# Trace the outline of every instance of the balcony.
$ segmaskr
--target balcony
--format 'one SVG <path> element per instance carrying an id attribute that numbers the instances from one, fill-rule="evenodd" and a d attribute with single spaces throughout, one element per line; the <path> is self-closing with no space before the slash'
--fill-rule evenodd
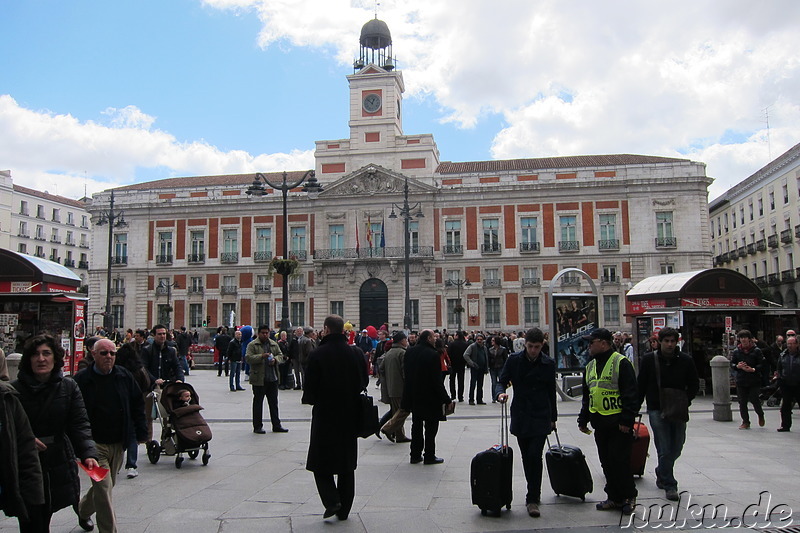
<path id="1" fill-rule="evenodd" d="M 256 284 L 254 288 L 256 294 L 260 294 L 269 293 L 271 292 L 271 286 L 268 284 Z"/>
<path id="2" fill-rule="evenodd" d="M 659 249 L 666 248 L 677 248 L 677 237 L 657 237 L 655 240 L 655 247 Z"/>
<path id="3" fill-rule="evenodd" d="M 619 250 L 620 248 L 619 239 L 606 239 L 604 240 L 598 240 L 598 248 L 600 251 Z"/>
<path id="4" fill-rule="evenodd" d="M 19 215 L 25 216 L 29 216 L 29 210 L 27 209 L 22 209 L 19 211 Z"/>
<path id="5" fill-rule="evenodd" d="M 163 265 L 168 264 L 172 264 L 173 260 L 173 257 L 170 253 L 169 255 L 156 255 L 156 263 L 159 264 Z"/>
<path id="6" fill-rule="evenodd" d="M 772 273 L 774 274 L 769 274 L 767 279 L 769 284 L 776 284 L 780 282 L 780 275 L 777 273 Z"/>
<path id="7" fill-rule="evenodd" d="M 45 216 L 43 212 L 37 212 L 36 218 L 44 220 L 45 218 Z"/>
<path id="8" fill-rule="evenodd" d="M 205 261 L 205 254 L 189 254 L 187 257 L 187 262 L 191 264 L 203 264 Z"/>
<path id="9" fill-rule="evenodd" d="M 486 288 L 500 288 L 501 286 L 501 280 L 499 279 L 484 279 L 483 282 L 483 287 Z"/>
<path id="10" fill-rule="evenodd" d="M 306 286 L 305 282 L 299 281 L 290 281 L 289 286 L 289 291 L 292 292 L 305 292 L 306 288 Z"/>
<path id="11" fill-rule="evenodd" d="M 308 260 L 308 254 L 306 250 L 290 250 L 289 253 L 290 258 L 293 258 L 300 262 L 304 262 Z"/>
<path id="12" fill-rule="evenodd" d="M 738 257 L 742 258 L 747 256 L 747 250 L 746 246 L 742 246 L 737 249 Z"/>
<path id="13" fill-rule="evenodd" d="M 75 260 L 73 259 L 65 259 L 64 262 L 64 266 L 69 267 L 75 267 Z"/>
<path id="14" fill-rule="evenodd" d="M 540 242 L 522 242 L 519 246 L 519 251 L 523 253 L 536 253 L 540 252 Z"/>
<path id="15" fill-rule="evenodd" d="M 114 265 L 127 265 L 127 255 L 122 255 L 124 256 L 112 256 L 111 260 L 111 264 Z"/>
<path id="16" fill-rule="evenodd" d="M 88 249 L 89 247 L 88 242 L 82 240 L 79 246 L 81 248 L 83 248 Z"/>
<path id="17" fill-rule="evenodd" d="M 45 252 L 35 252 L 33 255 L 36 257 L 42 258 L 43 259 L 46 257 L 44 253 Z"/>
<path id="18" fill-rule="evenodd" d="M 18 233 L 18 237 L 26 238 L 30 238 L 29 233 L 30 232 L 24 231 L 19 231 Z"/>
<path id="19" fill-rule="evenodd" d="M 538 286 L 540 285 L 540 279 L 531 277 L 532 278 L 522 278 L 521 283 L 523 287 L 527 287 Z"/>
<path id="20" fill-rule="evenodd" d="M 766 240 L 765 239 L 761 239 L 757 241 L 756 242 L 756 250 L 757 252 L 761 251 L 765 251 L 767 248 Z"/>
<path id="21" fill-rule="evenodd" d="M 399 259 L 404 258 L 404 247 L 380 247 L 378 248 L 358 248 L 316 249 L 312 257 L 316 260 L 373 259 Z M 418 246 L 410 248 L 409 255 L 411 259 L 426 258 L 433 258 L 433 247 Z"/>
<path id="22" fill-rule="evenodd" d="M 720 258 L 720 262 L 724 264 L 725 263 L 727 263 L 730 259 L 730 255 L 727 251 L 719 256 Z"/>
<path id="23" fill-rule="evenodd" d="M 448 245 L 443 245 L 443 255 L 463 255 L 463 245 L 457 244 L 452 244 Z"/>
<path id="24" fill-rule="evenodd" d="M 43 234 L 36 234 L 34 238 L 36 240 L 43 241 L 47 240 L 46 239 Z"/>
<path id="25" fill-rule="evenodd" d="M 580 286 L 581 277 L 577 276 L 569 275 L 562 277 L 560 283 L 562 287 L 571 286 Z"/>
<path id="26" fill-rule="evenodd" d="M 481 246 L 481 254 L 497 254 L 501 253 L 501 247 L 499 242 L 494 243 L 483 243 Z"/>
<path id="27" fill-rule="evenodd" d="M 756 253 L 756 245 L 755 243 L 751 243 L 746 246 L 747 252 L 750 255 L 752 255 Z"/>
<path id="28" fill-rule="evenodd" d="M 781 243 L 788 244 L 792 242 L 792 230 L 790 229 L 785 229 L 780 232 L 780 239 Z"/>
<path id="29" fill-rule="evenodd" d="M 88 270 L 89 268 L 89 262 L 87 261 L 79 261 L 78 264 L 78 268 L 80 269 L 84 269 Z"/>
<path id="30" fill-rule="evenodd" d="M 117 297 L 121 296 L 125 296 L 125 288 L 123 287 L 112 287 L 111 292 L 111 296 L 117 296 Z"/>
<path id="31" fill-rule="evenodd" d="M 604 284 L 617 284 L 617 286 L 620 282 L 620 278 L 617 276 L 602 276 L 601 279 L 601 283 Z"/>
<path id="32" fill-rule="evenodd" d="M 72 239 L 67 239 L 67 242 L 66 240 L 65 245 L 70 246 L 75 246 L 76 244 L 74 240 Z"/>
<path id="33" fill-rule="evenodd" d="M 559 241 L 558 246 L 560 252 L 578 252 L 580 249 L 580 245 L 579 241 Z"/>
<path id="34" fill-rule="evenodd" d="M 60 263 L 60 257 L 53 255 L 52 254 L 49 258 L 49 259 L 51 262 Z"/>
<path id="35" fill-rule="evenodd" d="M 233 295 L 237 294 L 238 290 L 238 287 L 233 285 L 222 285 L 220 288 L 220 293 L 223 295 Z"/>
<path id="36" fill-rule="evenodd" d="M 272 252 L 266 251 L 258 251 L 254 253 L 253 258 L 255 262 L 267 262 L 271 261 L 273 256 Z"/>
<path id="37" fill-rule="evenodd" d="M 204 293 L 204 287 L 202 286 L 192 286 L 187 288 L 187 294 L 190 295 L 203 295 Z"/>
<path id="38" fill-rule="evenodd" d="M 767 277 L 765 276 L 757 276 L 754 280 L 755 283 L 760 286 L 766 286 L 767 284 Z"/>
<path id="39" fill-rule="evenodd" d="M 238 263 L 238 259 L 239 255 L 238 252 L 223 252 L 220 256 L 220 261 L 223 263 Z"/>
<path id="40" fill-rule="evenodd" d="M 791 270 L 785 270 L 781 272 L 781 281 L 784 282 L 791 282 L 795 280 L 795 273 L 794 269 L 789 269 Z"/>
<path id="41" fill-rule="evenodd" d="M 50 240 L 51 243 L 61 244 L 61 240 L 59 237 L 53 236 Z"/>
<path id="42" fill-rule="evenodd" d="M 777 248 L 778 246 L 778 235 L 776 234 L 772 234 L 774 235 L 769 235 L 767 239 L 767 243 L 770 248 Z"/>

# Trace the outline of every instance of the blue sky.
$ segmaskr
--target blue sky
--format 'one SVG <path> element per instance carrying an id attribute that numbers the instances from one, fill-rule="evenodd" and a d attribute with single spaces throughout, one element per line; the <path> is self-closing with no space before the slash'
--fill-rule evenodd
<path id="1" fill-rule="evenodd" d="M 406 133 L 433 133 L 443 160 L 457 161 L 606 153 L 636 153 L 686 157 L 708 163 L 713 198 L 800 141 L 800 68 L 795 57 L 800 41 L 793 21 L 800 20 L 800 3 L 789 0 L 758 4 L 731 0 L 725 14 L 712 2 L 678 1 L 669 14 L 640 2 L 612 1 L 588 5 L 582 2 L 509 0 L 501 4 L 480 0 L 426 2 L 384 0 L 377 10 L 393 32 L 395 53 L 407 83 L 403 125 Z M 173 176 L 312 168 L 314 141 L 347 137 L 349 64 L 358 52 L 359 27 L 373 16 L 374 2 L 353 0 L 70 0 L 0 1 L 0 169 L 11 169 L 15 183 L 73 197 L 118 185 Z M 764 110 L 769 106 L 770 128 L 768 143 Z"/>

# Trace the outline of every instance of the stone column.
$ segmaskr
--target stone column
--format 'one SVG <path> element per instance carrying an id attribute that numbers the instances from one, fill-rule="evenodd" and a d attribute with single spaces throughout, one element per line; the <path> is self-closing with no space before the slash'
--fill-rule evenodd
<path id="1" fill-rule="evenodd" d="M 18 353 L 13 353 L 6 356 L 6 360 L 10 381 L 14 381 L 17 377 L 19 364 L 21 359 L 22 355 Z"/>
<path id="2" fill-rule="evenodd" d="M 713 420 L 718 421 L 732 421 L 731 397 L 730 392 L 730 361 L 722 355 L 713 357 L 710 363 L 712 374 L 713 396 Z"/>

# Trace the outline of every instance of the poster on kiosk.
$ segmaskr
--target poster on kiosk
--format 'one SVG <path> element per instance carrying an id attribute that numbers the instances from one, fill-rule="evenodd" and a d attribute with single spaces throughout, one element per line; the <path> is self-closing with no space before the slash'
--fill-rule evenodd
<path id="1" fill-rule="evenodd" d="M 557 371 L 562 373 L 573 372 L 582 372 L 588 360 L 588 343 L 581 337 L 600 327 L 598 317 L 598 298 L 596 286 L 589 275 L 577 268 L 568 268 L 559 271 L 550 283 L 550 307 L 552 311 L 551 338 L 555 340 L 551 354 L 556 363 Z M 591 290 L 586 292 L 558 292 L 565 286 L 575 286 L 579 290 L 584 284 L 580 282 L 582 276 Z M 563 280 L 572 282 L 566 285 L 560 281 Z"/>

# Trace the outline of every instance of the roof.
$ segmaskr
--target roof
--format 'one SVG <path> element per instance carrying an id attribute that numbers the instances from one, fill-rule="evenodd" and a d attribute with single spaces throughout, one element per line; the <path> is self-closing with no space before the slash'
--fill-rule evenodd
<path id="1" fill-rule="evenodd" d="M 735 185 L 721 195 L 710 202 L 709 207 L 712 211 L 722 206 L 739 193 L 749 188 L 767 176 L 775 172 L 780 170 L 785 166 L 800 157 L 800 142 L 745 179 Z"/>
<path id="2" fill-rule="evenodd" d="M 679 297 L 709 297 L 714 296 L 737 297 L 758 297 L 761 291 L 754 282 L 742 274 L 733 270 L 725 268 L 712 268 L 708 269 L 652 276 L 644 279 L 637 283 L 626 295 L 627 299 L 639 300 L 658 296 L 662 298 Z"/>
<path id="3" fill-rule="evenodd" d="M 235 187 L 250 186 L 255 178 L 257 173 L 250 173 L 248 174 L 234 174 L 206 176 L 176 177 L 134 184 L 115 188 L 115 191 L 159 189 L 182 188 L 188 187 L 191 188 L 208 187 L 229 186 Z M 291 182 L 303 176 L 307 171 L 302 170 L 298 171 L 287 171 L 287 179 Z M 273 182 L 281 182 L 283 172 L 261 173 Z"/>
<path id="4" fill-rule="evenodd" d="M 539 158 L 461 162 L 441 162 L 435 172 L 442 174 L 449 174 L 478 172 L 519 171 L 587 167 L 601 167 L 631 165 L 656 164 L 683 162 L 691 162 L 687 159 L 673 158 L 655 156 L 624 154 L 612 154 L 608 155 L 594 155 Z"/>
<path id="5" fill-rule="evenodd" d="M 679 292 L 684 285 L 695 276 L 704 271 L 700 270 L 698 271 L 684 272 L 652 276 L 644 279 L 637 283 L 627 294 L 628 298 L 632 296 Z"/>
<path id="6" fill-rule="evenodd" d="M 0 279 L 16 281 L 25 279 L 79 286 L 82 279 L 65 266 L 42 258 L 18 253 L 12 250 L 0 249 L 0 258 L 4 266 Z"/>
<path id="7" fill-rule="evenodd" d="M 14 183 L 13 188 L 15 192 L 26 194 L 47 200 L 54 202 L 72 206 L 81 209 L 86 209 L 86 205 L 80 201 L 52 194 L 46 192 L 42 192 L 19 185 L 15 184 Z"/>

